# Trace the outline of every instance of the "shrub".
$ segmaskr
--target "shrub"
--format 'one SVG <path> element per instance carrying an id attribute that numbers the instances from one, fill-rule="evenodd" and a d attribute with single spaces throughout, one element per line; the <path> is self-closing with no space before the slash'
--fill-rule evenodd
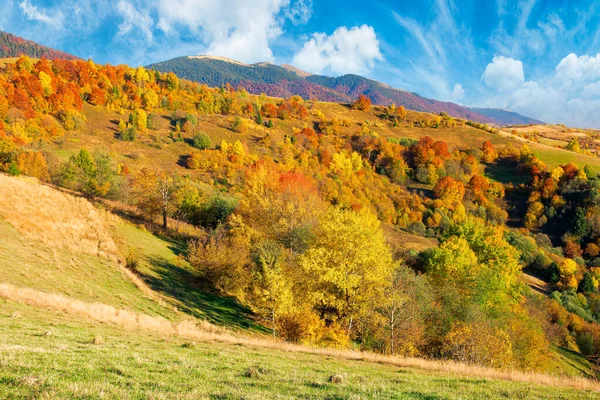
<path id="1" fill-rule="evenodd" d="M 352 108 L 358 110 L 366 111 L 370 109 L 372 103 L 370 98 L 369 98 L 363 94 L 362 93 L 354 103 L 352 103 Z"/>
<path id="2" fill-rule="evenodd" d="M 11 162 L 7 171 L 11 176 L 19 176 L 21 173 L 16 163 L 15 161 Z"/>
<path id="3" fill-rule="evenodd" d="M 209 136 L 204 132 L 199 132 L 194 135 L 194 136 L 192 140 L 192 146 L 198 149 L 203 150 L 209 148 L 211 145 L 211 140 Z"/>
<path id="4" fill-rule="evenodd" d="M 126 257 L 125 262 L 125 264 L 126 268 L 136 273 L 139 266 L 139 258 L 137 254 L 133 251 L 130 251 Z"/>
<path id="5" fill-rule="evenodd" d="M 238 116 L 236 116 L 233 120 L 232 122 L 231 129 L 236 132 L 239 133 L 243 133 L 247 131 L 247 125 L 246 120 L 245 120 Z"/>
<path id="6" fill-rule="evenodd" d="M 219 231 L 213 236 L 205 240 L 194 241 L 190 243 L 188 259 L 190 263 L 199 277 L 209 282 L 217 289 L 225 293 L 234 294 L 242 292 L 249 278 L 247 269 L 245 267 L 249 259 L 249 252 L 248 247 L 243 240 L 238 240 L 226 236 Z"/>
<path id="7" fill-rule="evenodd" d="M 130 126 L 132 127 L 127 128 L 122 132 L 117 135 L 120 140 L 134 142 L 137 138 L 137 130 L 134 126 Z"/>

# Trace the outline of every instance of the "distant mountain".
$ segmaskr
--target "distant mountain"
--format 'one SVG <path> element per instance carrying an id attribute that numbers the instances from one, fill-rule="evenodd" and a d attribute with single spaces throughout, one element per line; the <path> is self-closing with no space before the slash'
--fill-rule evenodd
<path id="1" fill-rule="evenodd" d="M 508 110 L 496 108 L 470 108 L 478 113 L 489 117 L 495 120 L 499 120 L 504 121 L 504 125 L 519 125 L 540 124 L 544 124 L 544 122 L 539 120 L 533 119 Z"/>
<path id="2" fill-rule="evenodd" d="M 44 57 L 49 60 L 58 59 L 75 60 L 80 59 L 73 55 L 47 47 L 36 43 L 11 34 L 6 32 L 0 31 L 0 58 L 7 58 L 18 57 L 22 55 L 26 55 L 33 58 L 40 58 Z"/>
<path id="3" fill-rule="evenodd" d="M 336 77 L 330 77 L 310 74 L 288 65 L 280 66 L 268 63 L 246 64 L 222 57 L 208 56 L 187 56 L 153 64 L 147 67 L 164 72 L 173 72 L 180 77 L 212 86 L 221 86 L 227 83 L 233 86 L 242 86 L 251 93 L 257 94 L 264 93 L 271 96 L 284 97 L 299 95 L 306 99 L 310 98 L 323 101 L 344 102 L 354 101 L 360 94 L 366 94 L 375 104 L 386 105 L 392 103 L 413 110 L 434 113 L 445 112 L 453 116 L 490 124 L 505 125 L 539 123 L 534 120 L 509 111 L 490 109 L 475 109 L 448 102 L 444 102 L 426 98 L 415 93 L 393 88 L 382 83 L 352 74 Z"/>

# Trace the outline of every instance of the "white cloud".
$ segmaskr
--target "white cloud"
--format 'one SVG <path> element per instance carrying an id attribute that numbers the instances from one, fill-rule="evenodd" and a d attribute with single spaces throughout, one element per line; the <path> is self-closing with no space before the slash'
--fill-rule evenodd
<path id="1" fill-rule="evenodd" d="M 37 21 L 42 22 L 56 29 L 63 29 L 63 15 L 61 12 L 57 12 L 52 16 L 46 13 L 41 11 L 34 5 L 28 0 L 24 0 L 19 3 L 19 7 L 22 11 L 26 18 L 33 21 Z"/>
<path id="2" fill-rule="evenodd" d="M 465 91 L 463 87 L 460 83 L 456 83 L 452 92 L 452 95 L 453 101 L 457 101 L 463 98 L 465 93 Z"/>
<path id="3" fill-rule="evenodd" d="M 585 55 L 578 57 L 576 54 L 572 53 L 563 58 L 556 68 L 556 76 L 561 79 L 580 80 L 591 80 L 600 77 L 600 54 L 598 54 L 594 57 L 592 57 Z"/>
<path id="4" fill-rule="evenodd" d="M 285 15 L 294 25 L 303 24 L 307 23 L 312 15 L 312 0 L 297 0 L 295 4 L 292 4 L 289 8 L 285 10 Z"/>
<path id="5" fill-rule="evenodd" d="M 521 61 L 502 56 L 495 56 L 490 64 L 488 64 L 483 75 L 483 79 L 488 86 L 501 91 L 509 91 L 518 88 L 524 81 L 523 65 Z"/>
<path id="6" fill-rule="evenodd" d="M 311 39 L 305 42 L 303 48 L 294 56 L 292 64 L 299 68 L 315 73 L 321 73 L 328 71 L 337 74 L 354 73 L 358 74 L 370 71 L 374 66 L 375 62 L 383 60 L 377 37 L 373 28 L 366 25 L 351 28 L 339 27 L 329 37 L 324 33 L 314 33 Z"/>
<path id="7" fill-rule="evenodd" d="M 117 5 L 117 10 L 123 18 L 123 22 L 119 26 L 118 36 L 123 36 L 129 33 L 134 28 L 139 29 L 147 40 L 152 40 L 153 35 L 152 30 L 153 22 L 151 17 L 146 13 L 139 11 L 130 3 L 124 0 L 120 0 Z"/>
<path id="8" fill-rule="evenodd" d="M 494 107 L 504 107 L 525 115 L 551 123 L 563 123 L 576 127 L 600 127 L 600 69 L 600 55 L 593 57 L 585 55 L 579 57 L 574 54 L 570 54 L 561 60 L 552 74 L 534 81 L 521 82 L 510 91 L 503 92 L 489 98 L 483 105 Z M 520 79 L 515 79 L 510 85 L 516 84 Z"/>
<path id="9" fill-rule="evenodd" d="M 157 8 L 158 16 L 158 27 L 167 34 L 172 34 L 175 27 L 184 27 L 189 29 L 198 36 L 207 47 L 206 53 L 229 57 L 245 62 L 268 61 L 273 61 L 274 57 L 269 44 L 282 34 L 282 26 L 285 18 L 285 12 L 291 13 L 288 17 L 300 22 L 307 19 L 309 15 L 307 8 L 310 4 L 303 0 L 300 5 L 296 2 L 290 6 L 290 0 L 255 0 L 251 2 L 242 2 L 234 0 L 222 0 L 218 1 L 202 0 L 173 0 L 169 1 L 160 1 Z"/>
<path id="10" fill-rule="evenodd" d="M 587 84 L 583 87 L 582 92 L 582 97 L 589 98 L 600 98 L 600 81 L 595 82 Z"/>

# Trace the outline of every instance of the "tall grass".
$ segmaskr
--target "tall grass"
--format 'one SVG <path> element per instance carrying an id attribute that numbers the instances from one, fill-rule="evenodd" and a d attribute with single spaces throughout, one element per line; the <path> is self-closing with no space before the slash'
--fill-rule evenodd
<path id="1" fill-rule="evenodd" d="M 40 241 L 50 246 L 61 248 L 66 248 L 72 251 L 98 256 L 111 260 L 118 259 L 117 247 L 112 239 L 106 215 L 97 209 L 86 199 L 58 191 L 46 186 L 38 184 L 36 180 L 29 178 L 16 178 L 0 174 L 0 216 L 10 223 L 26 238 Z"/>
<path id="2" fill-rule="evenodd" d="M 206 322 L 199 322 L 190 320 L 174 323 L 162 317 L 154 317 L 98 303 L 89 303 L 72 299 L 62 295 L 45 293 L 29 288 L 20 288 L 3 282 L 0 286 L 0 297 L 6 299 L 40 307 L 46 307 L 100 322 L 111 323 L 127 328 L 148 332 L 164 336 L 176 336 L 190 340 L 205 341 L 212 341 L 258 347 L 330 356 L 351 360 L 358 360 L 439 372 L 451 375 L 461 375 L 532 383 L 557 387 L 568 387 L 580 390 L 588 390 L 600 392 L 600 384 L 595 381 L 583 378 L 557 376 L 511 370 L 501 370 L 454 362 L 390 356 L 366 352 L 317 348 L 293 344 L 263 337 L 242 335 L 219 328 Z"/>

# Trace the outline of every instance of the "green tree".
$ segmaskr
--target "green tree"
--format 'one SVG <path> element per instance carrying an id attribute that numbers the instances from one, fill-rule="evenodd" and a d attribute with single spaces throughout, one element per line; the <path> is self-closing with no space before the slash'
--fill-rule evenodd
<path id="1" fill-rule="evenodd" d="M 585 272 L 582 279 L 579 283 L 578 288 L 578 292 L 587 294 L 589 293 L 593 293 L 597 291 L 597 289 L 595 288 L 592 276 L 589 272 Z"/>
<path id="2" fill-rule="evenodd" d="M 199 132 L 194 135 L 194 136 L 192 140 L 192 146 L 199 149 L 203 150 L 209 148 L 211 145 L 211 140 L 209 136 L 204 132 Z"/>

